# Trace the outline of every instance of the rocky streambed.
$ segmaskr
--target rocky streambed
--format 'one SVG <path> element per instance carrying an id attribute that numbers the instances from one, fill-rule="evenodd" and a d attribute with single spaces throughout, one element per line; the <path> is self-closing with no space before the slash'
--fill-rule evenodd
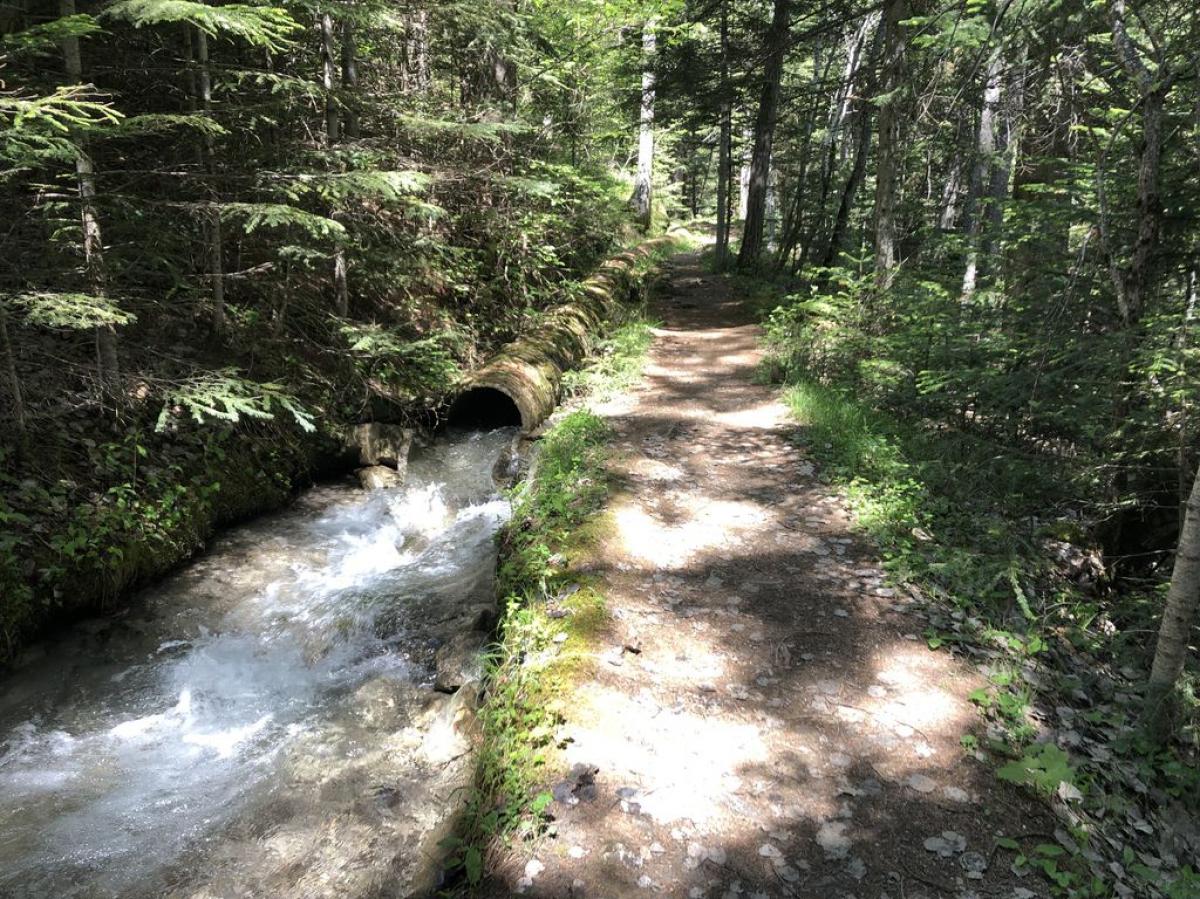
<path id="1" fill-rule="evenodd" d="M 394 441 L 372 442 L 363 483 L 393 485 L 368 492 L 351 484 L 316 487 L 286 511 L 227 532 L 198 560 L 141 595 L 119 615 L 85 621 L 58 639 L 34 647 L 0 686 L 0 897 L 57 897 L 341 897 L 424 895 L 437 884 L 440 850 L 470 787 L 478 656 L 494 622 L 495 533 L 509 514 L 495 472 L 506 468 L 517 432 L 510 429 L 443 436 L 411 449 Z"/>

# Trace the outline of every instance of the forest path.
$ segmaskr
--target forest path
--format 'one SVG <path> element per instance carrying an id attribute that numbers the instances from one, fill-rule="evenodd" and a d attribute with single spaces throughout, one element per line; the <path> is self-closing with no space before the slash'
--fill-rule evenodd
<path id="1" fill-rule="evenodd" d="M 1042 884 L 1012 877 L 1008 854 L 993 852 L 997 836 L 1052 830 L 1039 806 L 1003 784 L 962 749 L 960 737 L 981 724 L 966 697 L 979 676 L 947 653 L 928 650 L 908 599 L 885 585 L 874 549 L 851 526 L 847 509 L 805 456 L 804 436 L 772 388 L 755 382 L 761 333 L 723 280 L 704 273 L 696 256 L 674 259 L 654 345 L 640 385 L 596 410 L 612 424 L 615 488 L 590 556 L 580 566 L 601 580 L 613 620 L 591 669 L 564 700 L 569 776 L 554 786 L 556 835 L 509 864 L 496 886 L 513 893 L 547 897 L 960 897 L 1049 895 Z"/>

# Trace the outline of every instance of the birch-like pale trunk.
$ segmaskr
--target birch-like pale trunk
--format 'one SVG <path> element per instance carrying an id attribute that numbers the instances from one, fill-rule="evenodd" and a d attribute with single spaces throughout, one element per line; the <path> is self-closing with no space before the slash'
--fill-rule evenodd
<path id="1" fill-rule="evenodd" d="M 655 148 L 655 134 L 654 130 L 656 83 L 655 60 L 657 46 L 656 23 L 651 20 L 645 23 L 642 36 L 643 68 L 641 91 L 637 170 L 630 204 L 636 220 L 643 231 L 648 231 L 652 225 L 653 209 L 653 179 Z"/>
<path id="2" fill-rule="evenodd" d="M 340 137 L 340 112 L 337 99 L 334 95 L 335 79 L 335 53 L 332 15 L 328 11 L 322 11 L 319 15 L 319 28 L 321 47 L 322 71 L 322 82 L 325 98 L 324 110 L 326 135 L 330 143 L 336 142 Z"/>
<path id="3" fill-rule="evenodd" d="M 342 23 L 341 32 L 341 87 L 346 100 L 344 132 L 348 139 L 354 140 L 360 138 L 360 120 L 356 94 L 358 82 L 358 63 L 356 39 L 353 25 L 348 19 Z"/>
<path id="4" fill-rule="evenodd" d="M 210 182 L 209 195 L 208 226 L 209 246 L 208 251 L 209 275 L 212 304 L 210 324 L 214 333 L 221 334 L 225 328 L 225 288 L 223 268 L 223 234 L 219 200 L 215 187 Z M 212 117 L 212 77 L 208 38 L 202 29 L 196 28 L 194 35 L 198 72 L 197 85 L 201 107 L 206 116 Z M 202 157 L 205 170 L 210 178 L 215 174 L 215 149 L 213 136 L 206 131 L 202 140 Z"/>
<path id="5" fill-rule="evenodd" d="M 90 292 L 98 298 L 107 295 L 107 283 L 101 227 L 96 208 L 97 187 L 94 166 L 85 146 L 81 142 L 75 155 L 75 160 L 82 232 L 85 276 Z M 110 388 L 119 380 L 119 366 L 116 333 L 113 325 L 102 325 L 94 329 L 98 373 L 100 382 Z M 62 42 L 65 72 L 68 83 L 74 85 L 82 84 L 82 61 L 78 37 L 66 37 Z M 60 15 L 66 17 L 76 14 L 76 0 L 60 0 Z"/>
<path id="6" fill-rule="evenodd" d="M 753 145 L 753 129 L 745 125 L 742 130 L 742 156 L 739 174 L 738 218 L 744 221 L 747 214 L 751 173 L 751 165 Z"/>
<path id="7" fill-rule="evenodd" d="M 1180 535 L 1168 594 L 1160 625 L 1153 664 L 1148 684 L 1148 694 L 1144 717 L 1152 732 L 1161 737 L 1166 736 L 1171 717 L 1171 695 L 1184 667 L 1200 598 L 1200 477 L 1195 477 L 1186 505 L 1183 528 Z"/>
<path id="8" fill-rule="evenodd" d="M 729 58 L 728 2 L 722 2 L 720 12 L 721 92 L 720 127 L 717 180 L 717 209 L 715 263 L 718 270 L 722 270 L 728 265 L 730 223 L 729 197 L 732 175 L 732 105 Z"/>
<path id="9" fill-rule="evenodd" d="M 961 288 L 961 297 L 964 302 L 972 296 L 977 287 L 980 245 L 987 218 L 981 212 L 986 185 L 991 186 L 993 169 L 997 164 L 998 146 L 997 137 L 998 119 L 1003 87 L 1002 80 L 1003 59 L 1000 47 L 996 46 L 989 55 L 976 142 L 976 151 L 964 214 L 964 228 L 967 240 L 967 256 Z"/>

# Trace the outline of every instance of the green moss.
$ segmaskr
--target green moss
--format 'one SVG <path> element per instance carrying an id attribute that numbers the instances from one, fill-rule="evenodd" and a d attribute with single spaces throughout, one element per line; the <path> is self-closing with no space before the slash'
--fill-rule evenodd
<path id="1" fill-rule="evenodd" d="M 488 665 L 488 696 L 480 711 L 482 735 L 475 789 L 458 836 L 454 839 L 451 864 L 468 888 L 478 883 L 487 871 L 487 854 L 510 841 L 535 838 L 544 828 L 551 795 L 545 791 L 557 756 L 556 736 L 573 685 L 592 675 L 597 641 L 609 626 L 609 615 L 599 580 L 576 571 L 572 564 L 594 548 L 612 526 L 604 510 L 611 498 L 612 476 L 608 467 L 610 430 L 604 421 L 584 408 L 561 417 L 541 440 L 531 476 L 513 492 L 513 516 L 501 537 L 498 585 L 503 608 L 498 637 Z M 639 374 L 652 336 L 645 316 L 635 310 L 600 345 L 600 354 L 584 372 L 571 378 L 571 393 L 588 397 L 600 397 L 630 385 Z M 634 296 L 644 299 L 650 271 L 667 248 L 635 262 Z"/>

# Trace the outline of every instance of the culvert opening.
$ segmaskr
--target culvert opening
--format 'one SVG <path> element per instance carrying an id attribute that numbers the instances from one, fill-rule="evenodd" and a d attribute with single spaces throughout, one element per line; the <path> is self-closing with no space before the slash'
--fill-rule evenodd
<path id="1" fill-rule="evenodd" d="M 521 427 L 523 423 L 520 411 L 514 400 L 501 390 L 488 387 L 478 387 L 467 390 L 457 398 L 451 406 L 448 417 L 448 425 L 455 427 L 482 430 L 492 430 L 505 427 Z"/>

